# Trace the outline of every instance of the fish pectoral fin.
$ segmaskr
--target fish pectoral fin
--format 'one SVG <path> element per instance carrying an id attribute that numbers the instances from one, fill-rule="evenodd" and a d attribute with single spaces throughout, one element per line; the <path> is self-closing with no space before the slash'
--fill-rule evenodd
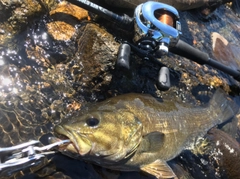
<path id="1" fill-rule="evenodd" d="M 171 178 L 177 179 L 177 177 L 173 171 L 168 164 L 164 161 L 157 159 L 159 160 L 157 160 L 150 164 L 146 165 L 145 165 L 139 169 L 141 169 L 141 170 L 154 176 L 158 179 Z"/>
<path id="2" fill-rule="evenodd" d="M 164 139 L 164 134 L 160 132 L 156 131 L 152 132 L 144 136 L 139 146 L 138 151 L 138 152 L 142 153 L 147 152 L 153 153 L 158 152 L 161 147 L 162 147 Z"/>

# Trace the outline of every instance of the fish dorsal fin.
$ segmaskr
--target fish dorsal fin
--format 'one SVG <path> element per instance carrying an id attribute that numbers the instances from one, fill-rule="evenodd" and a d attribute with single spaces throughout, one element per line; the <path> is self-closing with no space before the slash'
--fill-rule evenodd
<path id="1" fill-rule="evenodd" d="M 159 159 L 158 159 L 152 163 L 151 163 L 147 165 L 143 165 L 145 166 L 141 167 L 141 170 L 154 176 L 158 179 L 171 178 L 177 179 L 176 175 L 175 174 L 168 164 L 166 162 Z"/>
<path id="2" fill-rule="evenodd" d="M 148 152 L 153 153 L 159 151 L 159 150 L 162 146 L 164 139 L 164 134 L 160 132 L 155 131 L 153 132 L 152 132 L 144 136 L 141 142 L 139 147 L 138 152 Z"/>

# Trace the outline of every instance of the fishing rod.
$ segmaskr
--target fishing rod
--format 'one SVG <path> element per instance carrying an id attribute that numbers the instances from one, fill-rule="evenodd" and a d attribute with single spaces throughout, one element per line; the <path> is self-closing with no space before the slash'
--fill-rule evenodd
<path id="1" fill-rule="evenodd" d="M 69 2 L 83 8 L 117 24 L 121 28 L 128 30 L 130 29 L 134 31 L 133 44 L 127 41 L 123 41 L 119 48 L 118 56 L 116 66 L 126 70 L 130 70 L 129 60 L 131 49 L 140 56 L 146 58 L 154 60 L 156 62 L 160 62 L 155 58 L 160 58 L 161 56 L 166 55 L 170 52 L 192 60 L 202 65 L 206 64 L 223 72 L 232 76 L 236 80 L 240 82 L 240 70 L 233 69 L 209 57 L 208 54 L 197 49 L 178 38 L 181 34 L 181 24 L 179 20 L 180 18 L 178 11 L 173 7 L 169 5 L 153 1 L 148 1 L 137 6 L 135 9 L 133 18 L 126 15 L 121 16 L 102 7 L 87 0 L 66 0 Z M 166 90 L 170 88 L 170 82 L 169 71 L 167 67 L 163 65 L 164 66 L 160 69 L 157 83 L 159 88 L 163 90 Z"/>
<path id="2" fill-rule="evenodd" d="M 98 15 L 104 18 L 109 21 L 117 23 L 119 27 L 126 29 L 126 30 L 132 29 L 132 25 L 133 19 L 126 15 L 121 16 L 113 12 L 94 3 L 87 0 L 66 0 L 72 4 L 76 5 L 83 8 L 84 9 L 88 10 L 88 11 Z M 128 28 L 129 26 L 129 29 Z"/>

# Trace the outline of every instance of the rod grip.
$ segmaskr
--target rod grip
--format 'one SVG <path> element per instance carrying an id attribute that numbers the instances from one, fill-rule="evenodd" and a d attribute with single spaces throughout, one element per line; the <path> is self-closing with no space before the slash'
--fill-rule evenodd
<path id="1" fill-rule="evenodd" d="M 194 61 L 202 65 L 208 63 L 209 58 L 208 54 L 205 53 L 193 47 L 185 42 L 181 40 L 179 40 L 177 44 L 173 47 L 168 50 L 173 53 L 189 59 Z"/>
<path id="2" fill-rule="evenodd" d="M 193 47 L 185 42 L 181 40 L 179 40 L 177 44 L 173 47 L 169 49 L 169 51 L 175 54 L 182 56 L 198 63 L 202 65 L 205 64 L 207 64 L 212 67 L 222 71 L 232 76 L 235 80 L 240 81 L 240 70 L 235 70 L 223 64 L 218 61 L 211 59 L 208 54 L 201 51 Z"/>

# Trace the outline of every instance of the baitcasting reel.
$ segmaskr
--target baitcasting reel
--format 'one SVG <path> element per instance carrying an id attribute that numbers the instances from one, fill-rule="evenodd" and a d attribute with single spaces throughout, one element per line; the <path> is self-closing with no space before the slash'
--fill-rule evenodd
<path id="1" fill-rule="evenodd" d="M 175 46 L 179 39 L 179 35 L 181 34 L 181 25 L 179 21 L 179 15 L 177 10 L 173 7 L 162 3 L 149 1 L 136 7 L 134 15 L 134 28 L 135 32 L 133 41 L 137 44 L 140 49 L 148 51 L 150 53 L 160 52 L 160 56 L 156 53 L 156 57 L 161 57 L 161 54 L 166 55 L 168 51 L 169 46 Z"/>
<path id="2" fill-rule="evenodd" d="M 125 69 L 130 69 L 129 63 L 130 45 L 134 51 L 140 51 L 146 58 L 150 55 L 154 57 L 159 58 L 163 55 L 167 54 L 169 50 L 169 47 L 172 47 L 176 45 L 179 39 L 179 35 L 181 34 L 181 25 L 179 21 L 179 16 L 178 12 L 174 7 L 158 2 L 149 1 L 139 5 L 135 9 L 133 22 L 134 24 L 134 36 L 133 41 L 137 46 L 138 49 L 134 48 L 132 44 L 126 43 L 122 44 L 119 49 L 119 53 L 117 63 L 118 67 Z M 170 84 L 169 71 L 167 67 L 162 67 L 159 72 L 157 84 L 158 88 L 162 90 L 166 90 L 170 88 Z"/>

